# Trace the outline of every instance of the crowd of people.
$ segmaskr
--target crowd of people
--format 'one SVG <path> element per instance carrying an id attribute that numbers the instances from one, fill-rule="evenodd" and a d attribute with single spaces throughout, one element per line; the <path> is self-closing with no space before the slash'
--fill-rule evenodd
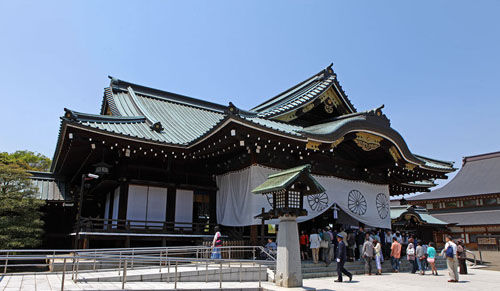
<path id="1" fill-rule="evenodd" d="M 377 229 L 368 231 L 363 228 L 349 230 L 341 229 L 337 230 L 327 227 L 323 229 L 312 229 L 309 234 L 302 230 L 299 238 L 302 261 L 312 259 L 315 264 L 323 263 L 327 266 L 335 259 L 345 256 L 344 261 L 364 261 L 366 275 L 382 275 L 382 265 L 386 260 L 390 260 L 392 271 L 396 273 L 400 271 L 400 263 L 402 258 L 406 258 L 412 266 L 411 273 L 425 275 L 426 271 L 430 270 L 431 274 L 437 277 L 438 273 L 435 262 L 437 254 L 435 242 L 425 242 L 412 234 Z M 456 244 L 451 237 L 447 236 L 445 246 L 440 255 L 446 258 L 450 278 L 449 282 L 458 282 L 458 274 L 467 274 L 465 243 L 459 239 Z M 339 255 L 339 242 L 343 242 L 341 248 L 345 248 L 345 252 Z M 339 280 L 343 280 L 340 273 Z"/>
<path id="2" fill-rule="evenodd" d="M 373 230 L 367 231 L 362 227 L 352 230 L 341 229 L 337 230 L 327 227 L 323 229 L 312 229 L 311 234 L 301 231 L 299 239 L 301 258 L 308 261 L 311 257 L 315 265 L 322 261 L 327 267 L 334 259 L 337 263 L 338 283 L 343 281 L 343 274 L 347 276 L 352 280 L 352 274 L 345 269 L 344 265 L 346 261 L 363 260 L 364 264 L 365 275 L 372 275 L 374 270 L 376 275 L 382 275 L 382 265 L 386 259 L 390 259 L 392 271 L 397 273 L 400 269 L 401 258 L 405 256 L 412 266 L 411 273 L 425 275 L 426 270 L 430 269 L 432 275 L 437 276 L 436 260 L 437 252 L 434 242 L 425 242 L 412 234 L 397 232 L 393 233 L 389 230 Z M 439 255 L 446 258 L 448 271 L 450 278 L 447 282 L 458 282 L 459 274 L 467 274 L 466 259 L 466 249 L 463 240 L 458 240 L 456 244 L 448 234 L 445 238 L 446 243 Z M 221 259 L 222 236 L 217 226 L 212 245 L 212 259 Z M 265 246 L 269 254 L 276 255 L 278 245 L 271 238 Z M 374 261 L 376 270 L 372 268 Z"/>

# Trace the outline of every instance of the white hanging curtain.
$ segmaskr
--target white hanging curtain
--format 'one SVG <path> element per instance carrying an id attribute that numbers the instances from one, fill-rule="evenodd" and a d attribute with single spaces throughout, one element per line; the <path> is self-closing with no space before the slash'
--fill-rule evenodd
<path id="1" fill-rule="evenodd" d="M 370 226 L 390 229 L 389 192 L 388 185 L 380 185 L 357 181 L 346 180 L 331 176 L 312 175 L 325 188 L 326 192 L 319 194 L 304 197 L 304 207 L 309 214 L 296 219 L 300 222 L 314 218 L 327 210 L 335 203 L 344 211 L 357 220 Z M 219 189 L 217 195 L 217 220 L 219 224 L 230 226 L 244 226 L 260 224 L 260 220 L 252 218 L 261 212 L 261 208 L 265 208 L 265 211 L 270 211 L 272 200 L 271 196 L 253 194 L 251 190 L 264 182 L 270 174 L 278 173 L 279 170 L 258 165 L 254 165 L 239 171 L 231 172 L 216 177 L 217 185 Z M 277 224 L 279 220 L 271 220 L 266 223 Z"/>

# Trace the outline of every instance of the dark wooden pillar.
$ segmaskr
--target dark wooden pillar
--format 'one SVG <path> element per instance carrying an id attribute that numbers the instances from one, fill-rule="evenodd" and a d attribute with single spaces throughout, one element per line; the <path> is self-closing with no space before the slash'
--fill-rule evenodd
<path id="1" fill-rule="evenodd" d="M 251 225 L 250 228 L 250 241 L 252 245 L 257 245 L 258 241 L 258 226 L 256 225 Z"/>
<path id="2" fill-rule="evenodd" d="M 209 191 L 209 214 L 210 216 L 209 223 L 214 225 L 217 224 L 218 224 L 217 218 L 216 199 L 216 191 Z M 213 227 L 210 227 L 210 233 L 214 232 L 213 231 Z"/>
<path id="3" fill-rule="evenodd" d="M 129 184 L 125 182 L 120 183 L 120 193 L 118 211 L 118 219 L 125 220 L 127 216 L 128 193 L 129 185 Z"/>
<path id="4" fill-rule="evenodd" d="M 166 221 L 169 222 L 174 222 L 175 220 L 175 215 L 176 195 L 176 188 L 172 187 L 168 187 L 167 194 L 167 202 L 166 217 Z M 170 225 L 170 224 L 165 228 L 174 230 L 173 229 L 175 225 Z"/>
<path id="5" fill-rule="evenodd" d="M 111 220 L 113 217 L 113 213 L 114 197 L 114 193 L 113 190 L 110 194 L 109 192 L 110 199 L 108 211 L 108 223 L 110 218 Z M 112 222 L 107 224 L 107 229 L 111 229 L 112 225 Z"/>
<path id="6" fill-rule="evenodd" d="M 260 237 L 261 237 L 260 239 L 261 245 L 265 245 L 265 220 L 264 218 L 265 208 L 262 208 L 261 211 L 262 216 L 261 220 Z"/>

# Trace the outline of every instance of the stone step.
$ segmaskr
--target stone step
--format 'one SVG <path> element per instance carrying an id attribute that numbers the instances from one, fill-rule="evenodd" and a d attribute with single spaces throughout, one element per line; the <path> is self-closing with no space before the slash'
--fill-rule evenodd
<path id="1" fill-rule="evenodd" d="M 310 266 L 318 266 L 315 264 L 311 261 L 302 261 L 302 268 Z M 364 264 L 364 261 L 356 261 L 354 262 L 347 262 L 346 261 L 345 266 L 360 264 Z M 436 263 L 439 264 L 441 263 L 446 264 L 446 260 L 442 258 L 440 258 L 436 260 Z M 390 265 L 390 259 L 386 259 L 383 264 L 387 264 L 386 263 Z M 400 264 L 407 263 L 409 262 L 405 259 L 402 259 Z M 334 261 L 331 262 L 334 263 Z M 375 263 L 375 261 L 372 262 Z"/>
<path id="2" fill-rule="evenodd" d="M 308 272 L 302 274 L 304 279 L 312 278 L 331 277 L 335 277 L 337 276 L 337 272 L 328 270 L 329 271 Z M 364 269 L 350 269 L 346 268 L 351 274 L 356 275 L 364 275 Z M 401 268 L 400 271 L 402 273 L 409 273 L 411 268 L 409 267 L 407 268 Z M 391 270 L 387 271 L 382 270 L 382 273 L 391 273 Z M 438 270 L 442 270 L 446 268 L 437 268 Z M 430 273 L 430 270 L 425 272 Z"/>
<path id="3" fill-rule="evenodd" d="M 327 267 L 322 264 L 319 264 L 313 267 L 303 267 L 302 270 L 303 273 L 317 272 L 332 271 L 336 270 L 336 263 L 332 262 L 332 264 Z M 364 269 L 364 264 L 357 264 L 355 265 L 345 265 L 346 270 L 347 269 Z M 383 264 L 382 266 L 382 270 L 385 271 L 391 271 L 393 267 L 389 264 Z M 403 268 L 411 268 L 411 264 L 401 264 L 400 267 Z M 446 264 L 442 264 L 440 263 L 435 266 L 438 268 L 442 268 L 446 267 Z M 372 264 L 372 267 L 375 267 L 375 264 Z"/>
<path id="4" fill-rule="evenodd" d="M 302 273 L 304 279 L 312 278 L 331 277 L 337 277 L 336 267 L 336 263 L 334 260 L 327 268 L 323 262 L 316 264 L 310 261 L 305 261 L 307 262 L 302 262 Z M 355 262 L 348 262 L 345 264 L 345 268 L 354 275 L 364 275 L 364 261 L 357 261 Z M 409 273 L 412 267 L 409 262 L 405 259 L 403 259 L 400 264 L 400 272 Z M 390 260 L 386 260 L 382 265 L 382 273 L 388 273 L 392 272 L 392 268 Z M 436 262 L 437 269 L 441 270 L 446 268 L 446 259 L 439 258 Z M 372 266 L 372 270 L 375 274 L 376 270 L 376 266 L 374 261 Z M 269 279 L 272 279 L 273 275 L 269 275 Z M 269 268 L 274 270 L 274 265 Z M 430 273 L 430 270 L 426 271 Z"/>

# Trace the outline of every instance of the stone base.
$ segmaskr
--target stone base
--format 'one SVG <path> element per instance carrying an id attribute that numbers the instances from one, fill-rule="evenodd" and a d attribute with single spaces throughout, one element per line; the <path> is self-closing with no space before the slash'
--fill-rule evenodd
<path id="1" fill-rule="evenodd" d="M 300 253 L 298 229 L 297 221 L 295 216 L 281 216 L 280 218 L 278 236 L 278 245 L 276 267 L 276 274 L 275 281 L 277 286 L 290 288 L 291 287 L 302 287 L 302 277 Z"/>
<path id="2" fill-rule="evenodd" d="M 261 290 L 264 291 L 308 291 L 315 291 L 318 289 L 311 287 L 292 287 L 286 288 L 288 287 L 282 287 L 274 285 L 270 283 L 263 283 L 262 286 Z"/>

